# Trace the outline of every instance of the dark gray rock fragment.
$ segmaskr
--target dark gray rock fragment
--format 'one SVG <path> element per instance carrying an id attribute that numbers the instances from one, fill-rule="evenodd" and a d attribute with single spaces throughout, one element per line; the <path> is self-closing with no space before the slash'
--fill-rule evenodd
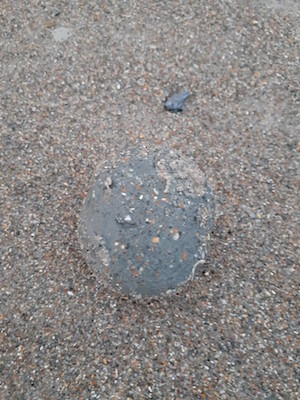
<path id="1" fill-rule="evenodd" d="M 173 95 L 167 99 L 164 106 L 166 110 L 173 112 L 178 112 L 183 111 L 184 103 L 190 96 L 190 94 L 188 91 L 184 91 Z"/>
<path id="2" fill-rule="evenodd" d="M 129 152 L 124 159 L 116 164 L 104 164 L 100 172 L 96 177 L 86 198 L 81 212 L 79 224 L 79 239 L 85 256 L 98 278 L 105 282 L 109 282 L 127 294 L 138 296 L 157 296 L 174 290 L 193 278 L 196 267 L 205 261 L 214 217 L 214 208 L 213 195 L 202 172 L 191 160 L 172 150 L 167 150 L 156 153 Z"/>

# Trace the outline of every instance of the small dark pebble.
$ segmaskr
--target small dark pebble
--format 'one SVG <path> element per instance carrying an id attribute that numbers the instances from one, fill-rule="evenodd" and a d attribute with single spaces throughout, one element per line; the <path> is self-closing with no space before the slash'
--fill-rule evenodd
<path id="1" fill-rule="evenodd" d="M 185 92 L 180 92 L 176 94 L 173 95 L 167 99 L 164 106 L 166 110 L 173 112 L 178 112 L 183 111 L 184 103 L 190 96 L 190 93 L 187 91 L 183 91 Z"/>

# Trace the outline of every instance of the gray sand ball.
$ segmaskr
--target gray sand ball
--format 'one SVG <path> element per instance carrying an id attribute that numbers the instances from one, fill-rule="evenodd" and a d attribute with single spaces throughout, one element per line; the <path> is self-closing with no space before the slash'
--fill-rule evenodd
<path id="1" fill-rule="evenodd" d="M 97 277 L 106 283 L 108 282 L 125 293 L 140 297 L 161 295 L 171 292 L 193 278 L 196 267 L 205 261 L 214 217 L 214 208 L 213 195 L 202 172 L 193 161 L 172 150 L 149 153 L 135 150 L 127 153 L 117 164 L 107 162 L 102 165 L 85 200 L 80 216 L 79 227 L 79 240 L 87 262 L 91 265 Z"/>

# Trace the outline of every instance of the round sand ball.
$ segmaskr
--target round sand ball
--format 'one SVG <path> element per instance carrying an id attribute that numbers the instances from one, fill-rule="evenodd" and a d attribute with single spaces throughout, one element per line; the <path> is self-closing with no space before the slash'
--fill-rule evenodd
<path id="1" fill-rule="evenodd" d="M 98 279 L 110 283 L 127 295 L 142 296 L 158 296 L 175 290 L 193 278 L 197 266 L 205 261 L 214 217 L 214 206 L 212 190 L 208 185 L 202 172 L 192 160 L 173 150 L 165 150 L 160 152 L 134 151 L 129 152 L 115 164 L 107 162 L 103 164 L 92 185 L 86 198 L 80 215 L 79 228 L 79 240 L 86 259 L 93 269 Z"/>

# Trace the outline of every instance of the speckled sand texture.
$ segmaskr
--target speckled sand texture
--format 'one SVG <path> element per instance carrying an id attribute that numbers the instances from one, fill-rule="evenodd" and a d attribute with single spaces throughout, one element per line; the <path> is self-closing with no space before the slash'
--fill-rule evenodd
<path id="1" fill-rule="evenodd" d="M 300 97 L 300 5 L 299 0 L 114 1 L 1 0 L 0 9 L 1 205 L 2 245 L 0 279 L 0 400 L 131 399 L 238 399 L 294 400 L 300 398 L 296 355 L 299 324 L 299 202 L 297 183 L 299 167 Z M 85 263 L 77 238 L 78 216 L 95 170 L 105 160 L 117 159 L 128 146 L 177 148 L 202 168 L 216 196 L 216 217 L 208 259 L 184 291 L 161 300 L 134 300 L 110 292 L 104 283 L 97 281 L 91 268 Z M 182 113 L 170 113 L 163 108 L 166 98 L 181 91 L 191 92 Z"/>

